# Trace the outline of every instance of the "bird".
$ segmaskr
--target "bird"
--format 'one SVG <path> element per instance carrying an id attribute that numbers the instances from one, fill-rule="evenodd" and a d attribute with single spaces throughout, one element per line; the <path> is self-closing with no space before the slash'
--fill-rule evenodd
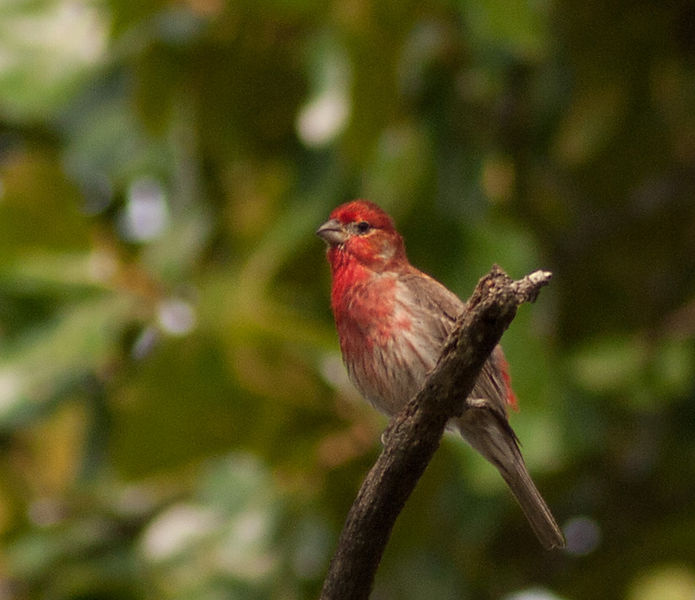
<path id="1" fill-rule="evenodd" d="M 349 378 L 364 398 L 385 415 L 392 418 L 419 391 L 437 362 L 449 334 L 466 307 L 459 297 L 435 279 L 413 266 L 407 258 L 404 241 L 390 216 L 375 203 L 360 199 L 341 204 L 315 232 L 326 243 L 331 275 L 331 304 L 343 359 Z M 508 420 L 508 406 L 517 406 L 503 349 L 498 344 L 485 363 L 466 402 L 467 408 L 460 417 L 450 419 L 446 428 L 458 432 L 470 446 L 496 467 L 516 499 L 542 546 L 548 550 L 565 547 L 564 535 L 533 481 L 524 462 L 518 439 Z"/>

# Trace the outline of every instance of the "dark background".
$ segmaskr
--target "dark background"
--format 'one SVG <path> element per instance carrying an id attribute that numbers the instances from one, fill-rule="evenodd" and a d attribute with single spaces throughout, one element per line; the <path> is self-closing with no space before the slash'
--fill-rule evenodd
<path id="1" fill-rule="evenodd" d="M 346 512 L 377 453 L 384 421 L 359 399 L 343 372 L 329 306 L 329 280 L 322 242 L 312 233 L 337 203 L 365 196 L 391 211 L 406 239 L 411 260 L 465 298 L 494 261 L 516 278 L 541 267 L 555 274 L 535 306 L 523 307 L 503 341 L 522 410 L 511 417 L 534 477 L 568 536 L 567 552 L 544 553 L 496 473 L 453 436 L 445 441 L 398 522 L 378 574 L 373 598 L 685 600 L 695 597 L 695 11 L 692 2 L 446 1 L 150 0 L 13 0 L 0 8 L 0 599 L 299 599 L 316 597 Z"/>

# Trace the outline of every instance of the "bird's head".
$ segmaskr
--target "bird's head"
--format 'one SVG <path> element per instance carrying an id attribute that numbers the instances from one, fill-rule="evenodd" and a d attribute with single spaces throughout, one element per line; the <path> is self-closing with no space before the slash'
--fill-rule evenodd
<path id="1" fill-rule="evenodd" d="M 405 251 L 403 239 L 396 230 L 393 221 L 389 215 L 374 203 L 364 200 L 356 200 L 341 205 L 332 211 L 328 220 L 317 229 L 316 234 L 324 240 L 328 247 L 328 258 L 333 268 L 350 261 L 355 260 L 373 270 L 385 270 L 405 260 Z"/>

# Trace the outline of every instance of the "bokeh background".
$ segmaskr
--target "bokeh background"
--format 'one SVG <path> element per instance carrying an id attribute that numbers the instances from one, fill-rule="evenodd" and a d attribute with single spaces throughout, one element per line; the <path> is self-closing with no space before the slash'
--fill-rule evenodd
<path id="1" fill-rule="evenodd" d="M 692 1 L 411 0 L 1 0 L 0 16 L 0 599 L 315 599 L 347 510 L 363 477 L 377 455 L 384 419 L 365 406 L 345 378 L 329 307 L 329 276 L 322 242 L 312 234 L 334 206 L 353 197 L 368 197 L 391 211 L 405 236 L 411 260 L 464 297 L 495 261 L 516 278 L 542 267 L 556 275 L 536 305 L 524 307 L 503 339 L 522 411 L 512 416 L 530 468 L 568 536 L 567 552 L 544 553 L 496 473 L 457 439 L 447 438 L 398 521 L 377 577 L 374 599 L 467 598 L 517 600 L 693 600 L 695 594 L 695 5 Z"/>

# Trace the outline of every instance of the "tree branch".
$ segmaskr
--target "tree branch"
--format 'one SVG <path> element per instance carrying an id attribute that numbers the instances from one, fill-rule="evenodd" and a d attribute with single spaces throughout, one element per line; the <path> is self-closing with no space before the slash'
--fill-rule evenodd
<path id="1" fill-rule="evenodd" d="M 551 272 L 537 271 L 518 281 L 512 280 L 495 264 L 489 273 L 479 281 L 445 346 L 437 365 L 418 394 L 412 398 L 387 428 L 384 437 L 384 448 L 362 485 L 348 515 L 322 589 L 321 600 L 366 600 L 369 596 L 378 565 L 396 519 L 439 445 L 448 419 L 458 416 L 466 409 L 465 400 L 472 390 L 483 365 L 513 319 L 520 304 L 534 301 L 542 287 L 550 282 Z"/>

